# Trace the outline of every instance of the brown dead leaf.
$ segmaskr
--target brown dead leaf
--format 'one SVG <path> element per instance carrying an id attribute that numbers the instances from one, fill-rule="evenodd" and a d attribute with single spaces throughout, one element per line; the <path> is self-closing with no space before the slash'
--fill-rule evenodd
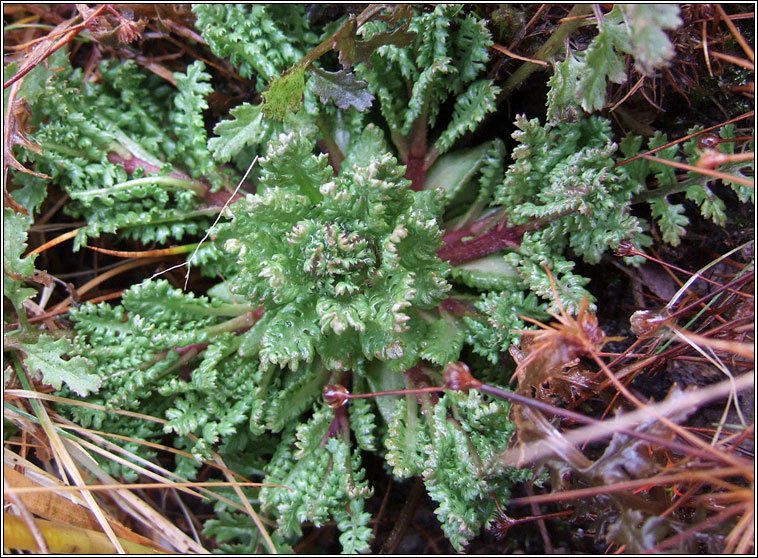
<path id="1" fill-rule="evenodd" d="M 98 523 L 87 509 L 74 503 L 54 492 L 52 487 L 50 491 L 41 492 L 37 491 L 22 492 L 17 495 L 27 507 L 31 513 L 47 519 L 61 521 L 76 527 L 99 530 Z M 26 476 L 5 464 L 3 470 L 4 477 L 11 487 L 18 488 L 38 487 L 40 485 L 30 480 Z"/>

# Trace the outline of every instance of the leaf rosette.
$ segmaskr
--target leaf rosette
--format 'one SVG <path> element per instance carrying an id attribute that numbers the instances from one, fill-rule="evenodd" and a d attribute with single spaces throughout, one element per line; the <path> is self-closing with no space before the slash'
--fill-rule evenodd
<path id="1" fill-rule="evenodd" d="M 318 355 L 329 370 L 357 369 L 363 360 L 376 358 L 390 362 L 394 370 L 415 365 L 428 328 L 418 311 L 436 307 L 450 288 L 445 279 L 449 268 L 436 255 L 442 241 L 437 219 L 442 210 L 443 199 L 438 191 L 411 192 L 404 168 L 384 147 L 381 131 L 370 125 L 353 141 L 339 174 L 335 175 L 325 155 L 313 156 L 314 142 L 303 132 L 282 133 L 261 162 L 261 177 L 257 192 L 232 206 L 232 221 L 218 230 L 217 241 L 237 256 L 241 271 L 230 283 L 231 293 L 261 302 L 266 311 L 264 332 L 256 331 L 256 343 L 247 349 L 259 352 L 261 363 L 297 368 L 301 361 L 310 362 Z"/>

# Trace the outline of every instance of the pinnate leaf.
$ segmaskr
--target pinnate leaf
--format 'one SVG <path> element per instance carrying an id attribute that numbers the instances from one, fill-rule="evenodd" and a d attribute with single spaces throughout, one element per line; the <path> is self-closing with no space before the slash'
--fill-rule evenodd
<path id="1" fill-rule="evenodd" d="M 243 103 L 229 112 L 233 119 L 220 121 L 213 130 L 217 137 L 211 138 L 208 142 L 208 147 L 218 163 L 227 162 L 246 146 L 255 143 L 260 137 L 266 124 L 261 110 L 262 105 L 252 105 L 248 103 Z"/>
<path id="2" fill-rule="evenodd" d="M 656 220 L 661 228 L 663 240 L 673 246 L 677 246 L 686 232 L 684 227 L 689 223 L 689 219 L 684 214 L 684 206 L 681 204 L 671 204 L 666 197 L 652 199 L 650 204 L 653 216 Z"/>
<path id="3" fill-rule="evenodd" d="M 606 80 L 621 84 L 626 78 L 625 63 L 623 58 L 614 48 L 613 27 L 607 23 L 587 50 L 585 55 L 586 71 L 581 73 L 578 90 L 582 107 L 585 111 L 590 112 L 603 108 L 606 102 L 606 91 L 607 87 Z"/>
<path id="4" fill-rule="evenodd" d="M 440 153 L 447 151 L 459 137 L 476 129 L 485 116 L 497 108 L 496 99 L 500 89 L 493 85 L 492 80 L 479 80 L 472 83 L 465 92 L 459 96 L 456 100 L 452 119 L 448 127 L 442 134 L 435 145 Z"/>
<path id="5" fill-rule="evenodd" d="M 3 287 L 4 295 L 10 299 L 17 308 L 23 301 L 36 293 L 33 289 L 21 287 L 20 278 L 33 276 L 34 272 L 34 256 L 22 258 L 22 254 L 26 250 L 27 230 L 32 223 L 31 217 L 16 212 L 9 208 L 4 208 L 3 213 L 3 268 L 4 272 Z"/>
<path id="6" fill-rule="evenodd" d="M 19 348 L 25 352 L 27 356 L 25 362 L 31 374 L 40 371 L 44 382 L 51 385 L 57 389 L 61 389 L 63 383 L 80 396 L 84 396 L 99 389 L 100 385 L 100 377 L 90 373 L 95 366 L 87 359 L 79 356 L 73 357 L 67 360 L 63 358 L 71 349 L 70 343 L 65 339 L 54 340 L 50 335 L 42 334 L 36 343 L 18 342 Z"/>

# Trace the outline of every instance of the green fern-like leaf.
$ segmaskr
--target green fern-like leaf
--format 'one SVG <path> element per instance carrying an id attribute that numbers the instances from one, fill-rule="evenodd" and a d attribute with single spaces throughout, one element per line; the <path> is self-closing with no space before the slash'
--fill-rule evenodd
<path id="1" fill-rule="evenodd" d="M 198 4 L 193 7 L 197 27 L 215 55 L 229 59 L 243 77 L 250 78 L 260 75 L 259 90 L 263 89 L 269 82 L 294 64 L 304 56 L 310 46 L 315 44 L 317 38 L 308 28 L 304 6 L 292 4 L 275 5 L 215 4 Z"/>
<path id="2" fill-rule="evenodd" d="M 581 106 L 586 112 L 591 113 L 604 107 L 606 99 L 607 80 L 616 83 L 623 83 L 626 78 L 626 67 L 624 59 L 616 50 L 618 42 L 623 39 L 619 37 L 621 24 L 616 24 L 606 19 L 598 35 L 584 53 L 585 70 L 580 77 L 577 89 L 577 93 L 581 101 Z"/>
<path id="3" fill-rule="evenodd" d="M 334 517 L 344 530 L 344 543 L 354 550 L 366 551 L 371 532 L 365 530 L 369 517 L 358 502 L 370 496 L 372 492 L 365 480 L 358 453 L 352 453 L 344 440 L 326 435 L 334 417 L 330 407 L 322 406 L 316 408 L 310 420 L 298 427 L 296 433 L 286 433 L 269 464 L 264 482 L 292 488 L 265 487 L 260 493 L 265 508 L 276 512 L 279 532 L 285 537 L 300 533 L 300 524 L 307 521 L 320 525 Z M 343 515 L 347 504 L 356 512 L 351 519 Z"/>
<path id="4" fill-rule="evenodd" d="M 689 220 L 684 213 L 685 209 L 682 204 L 671 204 L 664 195 L 664 197 L 651 200 L 650 204 L 653 216 L 660 226 L 663 240 L 673 246 L 678 246 L 686 231 L 685 227 L 689 224 Z"/>
<path id="5" fill-rule="evenodd" d="M 581 107 L 587 114 L 602 109 L 607 103 L 607 82 L 621 83 L 626 79 L 627 71 L 624 55 L 629 54 L 634 57 L 636 69 L 649 76 L 657 68 L 664 67 L 674 55 L 674 49 L 663 29 L 675 29 L 682 23 L 679 17 L 679 7 L 671 5 L 630 5 L 616 6 L 598 22 L 598 34 L 585 51 L 569 53 L 566 59 L 556 64 L 553 76 L 549 80 L 550 91 L 548 95 L 548 118 L 551 122 L 574 119 L 576 111 L 574 107 Z"/>
<path id="6" fill-rule="evenodd" d="M 679 16 L 679 7 L 675 5 L 663 4 L 646 5 L 642 4 L 627 4 L 619 6 L 630 31 L 629 39 L 635 58 L 635 64 L 642 73 L 651 75 L 654 69 L 665 65 L 674 55 L 674 48 L 663 29 L 674 29 L 682 25 L 682 20 Z"/>
<path id="7" fill-rule="evenodd" d="M 435 126 L 442 104 L 453 95 L 457 95 L 470 86 L 469 91 L 458 98 L 452 123 L 440 139 L 438 147 L 440 152 L 446 151 L 458 137 L 475 126 L 486 114 L 494 109 L 494 100 L 497 90 L 488 79 L 472 84 L 489 59 L 487 47 L 493 43 L 484 22 L 463 13 L 462 6 L 439 5 L 431 13 L 415 13 L 408 28 L 417 35 L 408 47 L 386 45 L 379 47 L 370 59 L 370 65 L 360 64 L 356 69 L 357 75 L 368 83 L 369 91 L 379 99 L 381 112 L 392 132 L 407 136 L 417 119 L 424 118 L 431 127 Z M 369 22 L 360 30 L 369 41 L 372 36 L 388 31 L 385 22 Z M 412 83 L 412 89 L 408 91 L 407 83 Z M 457 29 L 455 33 L 450 32 L 451 28 Z"/>
<path id="8" fill-rule="evenodd" d="M 193 178 L 205 177 L 207 179 L 215 179 L 216 187 L 221 185 L 220 179 L 217 175 L 217 169 L 211 158 L 206 145 L 207 140 L 203 115 L 203 111 L 208 108 L 206 97 L 213 91 L 209 83 L 211 76 L 205 72 L 205 64 L 198 60 L 188 66 L 186 73 L 176 73 L 178 93 L 174 98 L 174 103 L 177 110 L 171 112 L 170 117 L 174 132 L 178 138 L 177 147 L 177 157 L 183 160 Z"/>
<path id="9" fill-rule="evenodd" d="M 465 92 L 457 97 L 452 119 L 448 127 L 440 136 L 434 145 L 440 153 L 444 153 L 452 146 L 455 141 L 466 133 L 474 130 L 487 114 L 494 111 L 496 107 L 495 100 L 500 89 L 494 86 L 491 80 L 480 80 L 471 84 Z"/>

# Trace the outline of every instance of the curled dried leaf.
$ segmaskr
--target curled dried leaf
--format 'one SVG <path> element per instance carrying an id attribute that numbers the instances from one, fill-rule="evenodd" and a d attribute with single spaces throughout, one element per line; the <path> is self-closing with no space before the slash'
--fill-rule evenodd
<path id="1" fill-rule="evenodd" d="M 559 321 L 548 326 L 530 318 L 522 316 L 523 319 L 539 326 L 542 330 L 521 330 L 522 339 L 529 348 L 528 354 L 519 362 L 514 376 L 518 378 L 519 384 L 518 391 L 527 390 L 541 385 L 554 376 L 558 375 L 563 366 L 580 356 L 598 350 L 609 340 L 598 325 L 596 316 L 587 312 L 588 300 L 584 297 L 576 318 L 569 316 L 561 306 L 561 315 L 551 314 Z"/>
<path id="2" fill-rule="evenodd" d="M 18 161 L 13 153 L 13 145 L 20 145 L 36 153 L 41 153 L 41 148 L 27 137 L 29 119 L 31 115 L 29 106 L 25 98 L 16 97 L 21 82 L 17 82 L 11 86 L 8 100 L 8 105 L 6 113 L 3 147 L 4 161 L 4 167 L 10 166 L 22 172 L 47 179 L 52 177 L 28 169 Z M 7 181 L 4 181 L 3 191 L 5 204 L 18 213 L 28 215 L 28 210 L 16 202 L 7 189 Z"/>

